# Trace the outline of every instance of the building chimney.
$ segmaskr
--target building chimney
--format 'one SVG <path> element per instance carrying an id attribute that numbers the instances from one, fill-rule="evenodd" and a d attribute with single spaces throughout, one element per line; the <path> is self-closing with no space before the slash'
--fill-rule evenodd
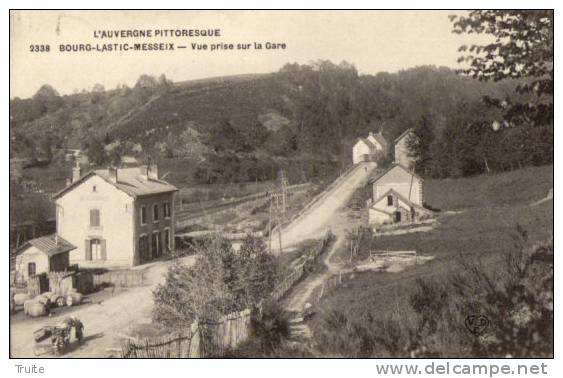
<path id="1" fill-rule="evenodd" d="M 79 180 L 81 176 L 81 169 L 80 164 L 77 160 L 75 167 L 72 168 L 72 183 L 73 183 Z"/>
<path id="2" fill-rule="evenodd" d="M 159 176 L 158 167 L 156 164 L 153 164 L 148 166 L 147 174 L 149 179 L 155 180 L 159 180 Z"/>
<path id="3" fill-rule="evenodd" d="M 142 165 L 140 166 L 139 167 L 139 173 L 143 179 L 148 180 L 148 166 L 146 165 Z"/>
<path id="4" fill-rule="evenodd" d="M 108 167 L 108 175 L 111 182 L 116 183 L 118 182 L 118 168 L 116 167 Z"/>

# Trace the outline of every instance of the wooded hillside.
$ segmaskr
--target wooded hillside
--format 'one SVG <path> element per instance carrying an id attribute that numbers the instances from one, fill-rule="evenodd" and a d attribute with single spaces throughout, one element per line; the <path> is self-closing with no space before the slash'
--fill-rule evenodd
<path id="1" fill-rule="evenodd" d="M 337 171 L 351 162 L 351 148 L 357 137 L 381 129 L 390 142 L 407 128 L 414 127 L 425 144 L 419 152 L 417 171 L 427 176 L 441 177 L 469 175 L 489 171 L 501 171 L 528 165 L 539 165 L 552 162 L 553 126 L 548 122 L 544 125 L 513 125 L 503 121 L 502 109 L 487 102 L 487 98 L 513 99 L 524 96 L 515 92 L 518 81 L 506 80 L 497 83 L 481 82 L 461 75 L 450 69 L 424 66 L 398 72 L 373 75 L 359 75 L 354 66 L 345 62 L 338 64 L 320 60 L 309 65 L 287 64 L 275 73 L 172 83 L 162 75 L 159 79 L 143 75 L 133 88 L 123 86 L 109 91 L 98 85 L 91 91 L 61 96 L 51 86 L 43 85 L 36 95 L 28 99 L 13 98 L 10 102 L 11 157 L 52 160 L 52 164 L 59 164 L 66 148 L 82 148 L 96 164 L 108 164 L 121 155 L 134 155 L 141 159 L 166 160 L 170 167 L 189 163 L 195 182 L 203 183 L 265 180 L 275 178 L 280 167 L 286 167 L 293 182 Z"/>

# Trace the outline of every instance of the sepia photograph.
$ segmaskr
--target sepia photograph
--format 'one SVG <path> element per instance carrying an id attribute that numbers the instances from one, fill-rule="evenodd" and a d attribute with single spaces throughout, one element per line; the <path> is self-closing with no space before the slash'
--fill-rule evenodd
<path id="1" fill-rule="evenodd" d="M 9 10 L 9 354 L 8 359 L 31 359 L 16 372 L 33 374 L 31 362 L 52 359 L 282 358 L 289 359 L 504 359 L 494 366 L 481 361 L 490 370 L 477 372 L 469 361 L 447 366 L 443 373 L 476 376 L 547 374 L 541 360 L 503 366 L 505 359 L 554 359 L 554 9 L 514 10 L 50 10 Z M 372 375 L 395 374 L 394 365 L 378 364 Z"/>

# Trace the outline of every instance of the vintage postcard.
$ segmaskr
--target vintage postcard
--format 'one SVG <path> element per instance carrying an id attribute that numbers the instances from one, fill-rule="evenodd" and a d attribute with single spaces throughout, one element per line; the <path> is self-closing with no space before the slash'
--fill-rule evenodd
<path id="1" fill-rule="evenodd" d="M 71 10 L 10 10 L 9 184 L 10 358 L 56 358 L 554 358 L 553 184 L 554 178 L 554 10 Z M 545 374 L 541 361 L 522 365 L 489 365 L 486 374 Z M 445 374 L 476 374 L 470 363 L 443 366 Z M 28 363 L 17 373 L 34 373 Z"/>

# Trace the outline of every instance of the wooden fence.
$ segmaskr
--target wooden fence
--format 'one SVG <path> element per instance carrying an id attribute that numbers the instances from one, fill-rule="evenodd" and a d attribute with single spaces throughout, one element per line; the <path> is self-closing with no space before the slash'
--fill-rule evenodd
<path id="1" fill-rule="evenodd" d="M 265 199 L 269 197 L 270 192 L 266 191 L 223 201 L 210 201 L 213 203 L 205 204 L 199 203 L 183 204 L 176 209 L 175 215 L 177 227 L 183 227 L 193 223 L 201 217 L 223 211 L 248 202 L 256 201 L 261 199 Z M 308 189 L 311 185 L 311 183 L 305 183 L 303 184 L 297 184 L 288 186 L 287 189 L 289 193 L 296 193 Z"/>
<path id="2" fill-rule="evenodd" d="M 131 287 L 142 286 L 144 283 L 144 275 L 143 271 L 139 270 L 121 270 L 119 271 L 109 271 L 104 273 L 98 274 L 93 274 L 93 283 L 94 287 L 97 287 L 105 285 L 109 285 L 119 287 Z"/>
<path id="3" fill-rule="evenodd" d="M 222 356 L 227 351 L 234 348 L 249 338 L 250 332 L 251 311 L 249 309 L 224 316 L 215 322 L 195 322 L 187 329 L 179 333 L 152 339 L 136 340 L 127 340 L 122 346 L 122 358 L 194 358 Z"/>
<path id="4" fill-rule="evenodd" d="M 49 291 L 61 295 L 66 295 L 73 290 L 73 275 L 76 273 L 73 271 L 61 271 L 59 272 L 48 272 Z"/>
<path id="5" fill-rule="evenodd" d="M 343 277 L 341 272 L 333 275 L 324 280 L 319 293 L 318 297 L 316 298 L 317 302 L 320 302 L 321 298 L 330 290 L 341 285 L 342 283 Z"/>
<path id="6" fill-rule="evenodd" d="M 34 297 L 40 294 L 49 290 L 49 283 L 48 278 L 46 273 L 42 273 L 29 277 L 27 289 L 30 296 Z"/>
<path id="7" fill-rule="evenodd" d="M 333 241 L 334 237 L 330 230 L 329 230 L 321 241 L 309 251 L 291 264 L 292 270 L 290 274 L 282 280 L 282 282 L 276 286 L 271 295 L 274 300 L 279 300 L 292 288 L 294 284 L 302 278 L 305 273 L 305 264 L 314 260 L 325 251 L 328 245 Z"/>

